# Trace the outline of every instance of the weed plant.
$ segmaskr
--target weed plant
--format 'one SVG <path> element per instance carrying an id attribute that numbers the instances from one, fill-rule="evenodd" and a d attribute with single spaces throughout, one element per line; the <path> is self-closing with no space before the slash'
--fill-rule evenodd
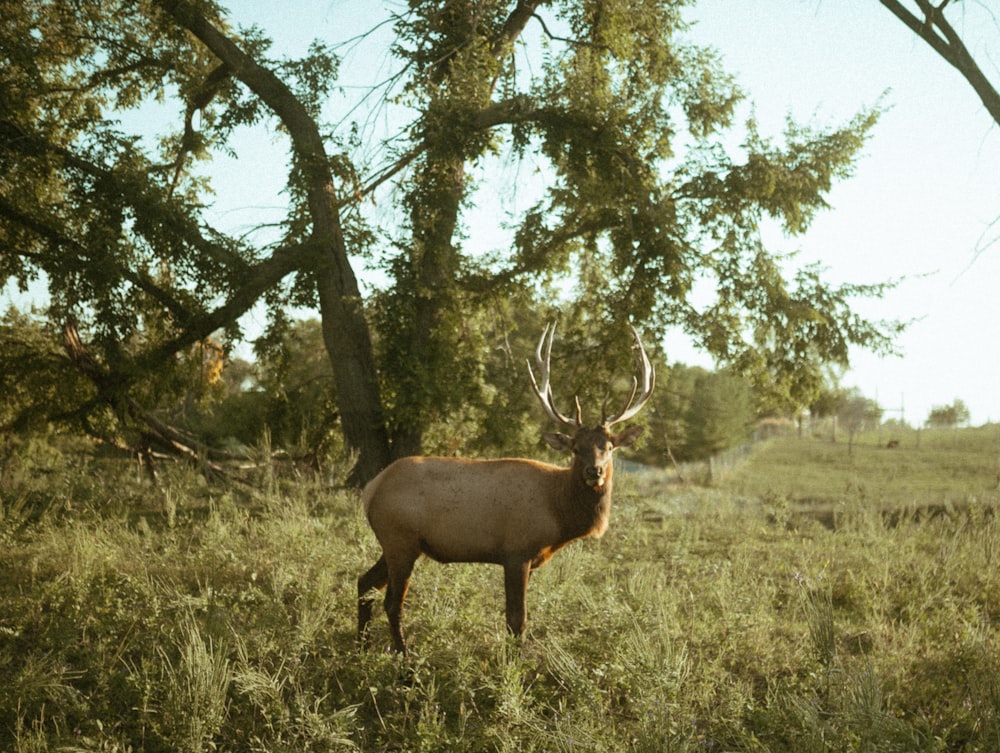
<path id="1" fill-rule="evenodd" d="M 22 466 L 3 476 L 0 565 L 0 751 L 348 751 L 995 751 L 1000 749 L 1000 580 L 996 491 L 989 491 L 989 463 L 946 487 L 915 482 L 899 515 L 885 514 L 896 487 L 885 479 L 886 463 L 913 463 L 896 478 L 925 473 L 918 460 L 856 445 L 852 461 L 832 461 L 826 447 L 808 442 L 770 444 L 752 454 L 726 488 L 640 487 L 621 475 L 610 530 L 602 540 L 573 543 L 531 578 L 528 635 L 519 643 L 505 635 L 501 570 L 487 565 L 417 564 L 404 618 L 412 654 L 406 661 L 381 649 L 389 642 L 384 616 L 372 623 L 375 649 L 361 652 L 355 645 L 356 577 L 378 554 L 355 495 L 315 481 L 269 475 L 250 492 L 216 489 L 184 471 L 164 475 L 165 492 L 154 492 L 131 468 L 109 465 L 84 485 L 75 465 L 52 463 L 44 473 Z M 811 498 L 836 508 L 835 525 L 791 509 Z M 972 495 L 976 503 L 921 516 L 919 509 Z M 948 479 L 946 451 L 923 447 Z"/>

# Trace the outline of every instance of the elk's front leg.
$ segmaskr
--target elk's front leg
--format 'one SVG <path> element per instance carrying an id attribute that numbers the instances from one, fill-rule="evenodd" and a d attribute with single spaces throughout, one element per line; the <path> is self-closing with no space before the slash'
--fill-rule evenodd
<path id="1" fill-rule="evenodd" d="M 504 567 L 505 580 L 506 618 L 508 630 L 515 636 L 519 636 L 523 633 L 526 623 L 526 593 L 527 585 L 530 574 L 530 561 L 508 562 Z"/>

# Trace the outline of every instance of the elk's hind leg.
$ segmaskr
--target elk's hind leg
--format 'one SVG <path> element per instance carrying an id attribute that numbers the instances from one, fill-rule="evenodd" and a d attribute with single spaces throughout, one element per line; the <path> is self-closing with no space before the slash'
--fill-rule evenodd
<path id="1" fill-rule="evenodd" d="M 368 571 L 358 578 L 358 639 L 364 646 L 367 641 L 367 627 L 372 615 L 374 599 L 370 592 L 374 589 L 382 589 L 388 583 L 388 569 L 385 557 L 383 554 L 378 560 Z"/>
<path id="2" fill-rule="evenodd" d="M 416 557 L 399 560 L 388 564 L 388 582 L 384 604 L 384 608 L 387 616 L 394 650 L 405 656 L 408 654 L 404 641 L 401 626 L 401 617 L 403 605 L 408 588 L 410 578 Z"/>

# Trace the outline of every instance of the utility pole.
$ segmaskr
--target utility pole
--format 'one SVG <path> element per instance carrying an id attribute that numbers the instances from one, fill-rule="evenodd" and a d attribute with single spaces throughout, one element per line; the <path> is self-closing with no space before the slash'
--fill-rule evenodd
<path id="1" fill-rule="evenodd" d="M 901 429 L 905 424 L 905 397 L 903 393 L 900 394 L 900 403 L 898 408 L 883 408 L 883 414 L 898 414 L 898 423 Z M 879 443 L 881 446 L 881 433 L 880 431 Z M 918 436 L 918 445 L 919 443 L 919 434 Z"/>

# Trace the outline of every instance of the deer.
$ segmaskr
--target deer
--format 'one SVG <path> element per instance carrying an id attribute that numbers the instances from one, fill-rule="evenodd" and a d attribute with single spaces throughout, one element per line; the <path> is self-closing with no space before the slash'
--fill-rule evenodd
<path id="1" fill-rule="evenodd" d="M 541 384 L 527 361 L 530 385 L 546 416 L 572 433 L 542 432 L 542 437 L 550 447 L 573 456 L 568 468 L 525 458 L 482 459 L 412 456 L 394 461 L 370 482 L 361 493 L 365 514 L 383 552 L 373 566 L 358 578 L 358 643 L 368 646 L 368 626 L 372 616 L 375 591 L 385 588 L 384 605 L 394 651 L 406 657 L 408 653 L 401 626 L 402 610 L 414 564 L 423 555 L 442 563 L 490 563 L 502 566 L 504 574 L 506 628 L 518 639 L 526 629 L 526 592 L 530 575 L 572 540 L 603 536 L 608 526 L 612 494 L 614 450 L 633 445 L 644 429 L 637 425 L 614 434 L 612 427 L 635 417 L 652 396 L 656 375 L 635 328 L 631 327 L 641 375 L 633 378 L 631 392 L 622 410 L 608 417 L 605 399 L 600 423 L 594 426 L 585 425 L 578 396 L 575 400 L 575 418 L 567 417 L 556 408 L 550 377 L 551 354 L 556 324 L 544 328 L 534 356 Z"/>

